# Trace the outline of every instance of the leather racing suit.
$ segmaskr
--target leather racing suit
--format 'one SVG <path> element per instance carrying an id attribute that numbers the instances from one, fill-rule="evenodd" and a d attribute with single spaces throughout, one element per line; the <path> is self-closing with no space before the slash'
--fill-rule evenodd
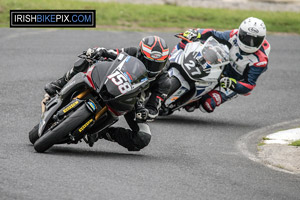
<path id="1" fill-rule="evenodd" d="M 247 96 L 256 87 L 256 82 L 261 74 L 267 70 L 270 49 L 270 45 L 267 40 L 264 40 L 259 50 L 254 53 L 246 53 L 241 51 L 237 43 L 238 29 L 227 31 L 222 32 L 210 29 L 197 29 L 197 32 L 201 34 L 201 40 L 205 40 L 212 36 L 219 42 L 224 45 L 228 46 L 230 55 L 230 64 L 226 65 L 223 72 L 224 76 L 236 79 L 236 84 L 234 89 L 225 89 L 220 87 L 216 88 L 205 95 L 197 102 L 191 103 L 193 104 L 186 107 L 187 111 L 191 106 L 199 108 L 209 113 L 214 111 L 216 107 L 238 95 L 238 94 Z M 184 49 L 186 45 L 187 41 L 183 40 L 177 44 L 172 51 L 170 56 L 180 49 Z"/>

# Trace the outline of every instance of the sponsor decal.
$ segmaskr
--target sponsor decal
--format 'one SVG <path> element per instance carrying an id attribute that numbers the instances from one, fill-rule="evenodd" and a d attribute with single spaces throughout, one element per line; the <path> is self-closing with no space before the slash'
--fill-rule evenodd
<path id="1" fill-rule="evenodd" d="M 132 78 L 130 74 L 128 73 L 130 72 L 123 72 L 124 76 L 127 78 L 130 83 L 132 82 Z"/>
<path id="2" fill-rule="evenodd" d="M 221 104 L 221 96 L 219 94 L 215 93 L 213 93 L 212 96 L 216 102 L 216 104 L 217 106 Z"/>
<path id="3" fill-rule="evenodd" d="M 213 111 L 212 107 L 211 106 L 208 102 L 205 102 L 205 106 L 208 110 Z"/>
<path id="4" fill-rule="evenodd" d="M 153 51 L 153 53 L 151 53 L 151 57 L 155 59 L 158 59 L 162 57 L 162 53 L 161 53 L 157 51 Z"/>
<path id="5" fill-rule="evenodd" d="M 249 27 L 248 30 L 253 33 L 259 33 L 259 30 L 257 28 L 253 27 Z"/>
<path id="6" fill-rule="evenodd" d="M 81 132 L 89 125 L 93 122 L 93 119 L 91 119 L 83 125 L 79 130 L 79 132 Z"/>
<path id="7" fill-rule="evenodd" d="M 174 101 L 178 99 L 180 97 L 175 97 L 171 98 L 171 101 Z"/>
<path id="8" fill-rule="evenodd" d="M 235 39 L 233 40 L 234 46 L 238 46 L 237 41 L 237 39 Z"/>
<path id="9" fill-rule="evenodd" d="M 263 61 L 261 62 L 255 63 L 254 66 L 259 67 L 265 67 L 267 65 L 267 61 Z"/>
<path id="10" fill-rule="evenodd" d="M 144 82 L 148 80 L 148 78 L 146 77 L 142 79 L 141 82 Z"/>
<path id="11" fill-rule="evenodd" d="M 77 101 L 73 103 L 62 111 L 65 113 L 67 112 L 76 106 L 79 102 Z"/>
<path id="12" fill-rule="evenodd" d="M 87 102 L 91 109 L 94 111 L 96 110 L 96 105 L 94 104 L 95 103 L 90 100 L 91 101 Z"/>
<path id="13" fill-rule="evenodd" d="M 117 58 L 117 60 L 122 60 L 124 58 L 124 54 L 119 54 Z M 121 65 L 122 64 L 122 67 L 124 63 L 123 63 L 123 62 L 119 64 Z"/>
<path id="14" fill-rule="evenodd" d="M 128 56 L 125 61 L 126 62 L 128 62 L 130 60 L 131 56 Z"/>

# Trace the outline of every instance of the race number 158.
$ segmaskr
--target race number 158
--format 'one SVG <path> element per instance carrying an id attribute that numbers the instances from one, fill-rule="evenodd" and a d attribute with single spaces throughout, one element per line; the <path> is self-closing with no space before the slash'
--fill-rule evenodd
<path id="1" fill-rule="evenodd" d="M 115 71 L 115 72 L 107 77 L 109 79 L 117 86 L 118 86 L 119 91 L 123 94 L 131 90 L 131 86 L 127 79 L 123 74 L 118 71 Z"/>

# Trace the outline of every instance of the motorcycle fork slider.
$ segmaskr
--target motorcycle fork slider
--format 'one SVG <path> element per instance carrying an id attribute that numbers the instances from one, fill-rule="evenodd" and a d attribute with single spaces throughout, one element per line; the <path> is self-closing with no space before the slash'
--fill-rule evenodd
<path id="1" fill-rule="evenodd" d="M 75 100 L 76 98 L 80 99 L 84 98 L 86 95 L 90 93 L 90 90 L 88 89 L 84 91 L 74 98 Z"/>
<path id="2" fill-rule="evenodd" d="M 95 121 L 96 121 L 108 110 L 107 107 L 108 106 L 104 106 L 100 111 L 96 113 L 95 117 Z"/>

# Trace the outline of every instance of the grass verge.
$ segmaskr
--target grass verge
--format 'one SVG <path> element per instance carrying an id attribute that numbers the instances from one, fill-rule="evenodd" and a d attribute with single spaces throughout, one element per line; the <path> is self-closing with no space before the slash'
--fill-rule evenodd
<path id="1" fill-rule="evenodd" d="M 300 140 L 299 140 L 292 142 L 291 145 L 294 146 L 300 146 Z"/>
<path id="2" fill-rule="evenodd" d="M 185 7 L 181 7 L 173 5 L 145 5 L 129 4 L 111 3 L 85 2 L 77 0 L 0 0 L 0 27 L 9 27 L 9 10 L 28 9 L 89 9 L 96 10 L 96 19 L 97 27 L 103 29 L 132 30 L 144 30 L 142 31 L 152 30 L 156 31 L 181 30 L 194 27 L 221 29 L 221 30 L 237 28 L 243 19 L 252 16 L 263 19 L 269 32 L 283 32 L 300 34 L 300 13 L 290 12 L 270 12 L 237 10 L 215 9 Z"/>

